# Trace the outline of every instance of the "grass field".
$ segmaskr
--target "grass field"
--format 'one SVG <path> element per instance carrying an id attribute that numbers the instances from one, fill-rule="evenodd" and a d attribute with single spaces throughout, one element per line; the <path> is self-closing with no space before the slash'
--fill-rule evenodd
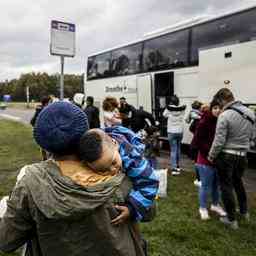
<path id="1" fill-rule="evenodd" d="M 204 222 L 200 221 L 198 214 L 197 190 L 192 183 L 192 172 L 187 172 L 178 177 L 168 177 L 168 198 L 157 200 L 158 216 L 152 223 L 141 224 L 144 237 L 149 241 L 150 256 L 169 256 L 173 255 L 180 256 L 206 256 L 210 255 L 225 256 L 256 256 L 256 245 L 255 241 L 256 233 L 256 213 L 255 209 L 256 203 L 256 198 L 255 194 L 250 194 L 251 218 L 250 223 L 240 222 L 240 228 L 236 231 L 231 230 L 223 226 L 218 220 L 217 216 L 212 215 L 211 220 Z M 39 160 L 39 152 L 37 147 L 32 140 L 31 128 L 13 122 L 0 120 L 0 197 L 9 193 L 15 181 L 15 177 L 19 168 L 28 163 L 34 162 Z M 0 254 L 1 256 L 8 255 L 18 255 L 16 254 Z"/>
<path id="2" fill-rule="evenodd" d="M 7 108 L 25 109 L 33 109 L 37 106 L 36 105 L 40 104 L 37 102 L 30 102 L 28 106 L 26 102 L 8 102 L 7 104 L 6 102 Z"/>
<path id="3" fill-rule="evenodd" d="M 32 138 L 32 131 L 30 127 L 15 122 L 9 121 L 4 121 L 0 118 L 0 198 L 5 195 L 8 195 L 11 191 L 15 182 L 17 174 L 19 170 L 22 166 L 26 164 L 38 161 L 40 158 L 39 150 Z M 18 255 L 14 253 L 10 254 L 0 254 L 1 256 L 8 255 Z"/>

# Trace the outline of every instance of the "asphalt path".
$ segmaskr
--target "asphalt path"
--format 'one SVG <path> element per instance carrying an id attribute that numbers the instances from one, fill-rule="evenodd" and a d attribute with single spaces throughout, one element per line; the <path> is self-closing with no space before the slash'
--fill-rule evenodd
<path id="1" fill-rule="evenodd" d="M 7 119 L 16 121 L 21 122 L 25 124 L 30 124 L 30 121 L 35 111 L 34 109 L 22 109 L 8 108 L 4 110 L 0 110 L 0 119 Z"/>

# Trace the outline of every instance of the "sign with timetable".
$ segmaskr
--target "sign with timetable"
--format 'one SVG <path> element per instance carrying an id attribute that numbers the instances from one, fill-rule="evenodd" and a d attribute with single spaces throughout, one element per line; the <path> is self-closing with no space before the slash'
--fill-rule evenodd
<path id="1" fill-rule="evenodd" d="M 51 35 L 50 52 L 52 55 L 56 55 L 70 57 L 74 57 L 75 55 L 75 24 L 68 23 L 54 20 L 52 20 L 51 23 Z"/>

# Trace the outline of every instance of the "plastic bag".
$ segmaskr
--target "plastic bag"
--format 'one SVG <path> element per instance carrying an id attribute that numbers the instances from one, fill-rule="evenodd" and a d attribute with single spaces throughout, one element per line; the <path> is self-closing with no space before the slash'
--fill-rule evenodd
<path id="1" fill-rule="evenodd" d="M 9 197 L 8 196 L 4 196 L 1 200 L 0 203 L 0 217 L 1 219 L 4 215 L 7 209 L 7 201 Z"/>
<path id="2" fill-rule="evenodd" d="M 168 170 L 166 169 L 157 169 L 156 168 L 155 173 L 159 181 L 159 185 L 158 196 L 161 197 L 166 197 L 167 195 L 167 176 Z"/>

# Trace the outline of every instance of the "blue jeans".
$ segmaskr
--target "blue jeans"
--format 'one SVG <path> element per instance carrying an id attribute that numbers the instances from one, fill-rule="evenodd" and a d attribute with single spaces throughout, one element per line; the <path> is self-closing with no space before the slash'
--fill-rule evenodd
<path id="1" fill-rule="evenodd" d="M 197 165 L 199 172 L 201 182 L 201 186 L 199 190 L 199 203 L 201 208 L 207 208 L 207 202 L 208 196 L 211 192 L 212 202 L 213 205 L 217 205 L 219 202 L 219 195 L 218 184 L 217 171 L 214 167 L 206 165 L 197 164 Z"/>
<path id="2" fill-rule="evenodd" d="M 178 168 L 179 167 L 179 163 L 181 152 L 181 142 L 183 137 L 183 133 L 168 133 L 168 138 L 170 146 L 170 164 L 172 169 Z"/>

